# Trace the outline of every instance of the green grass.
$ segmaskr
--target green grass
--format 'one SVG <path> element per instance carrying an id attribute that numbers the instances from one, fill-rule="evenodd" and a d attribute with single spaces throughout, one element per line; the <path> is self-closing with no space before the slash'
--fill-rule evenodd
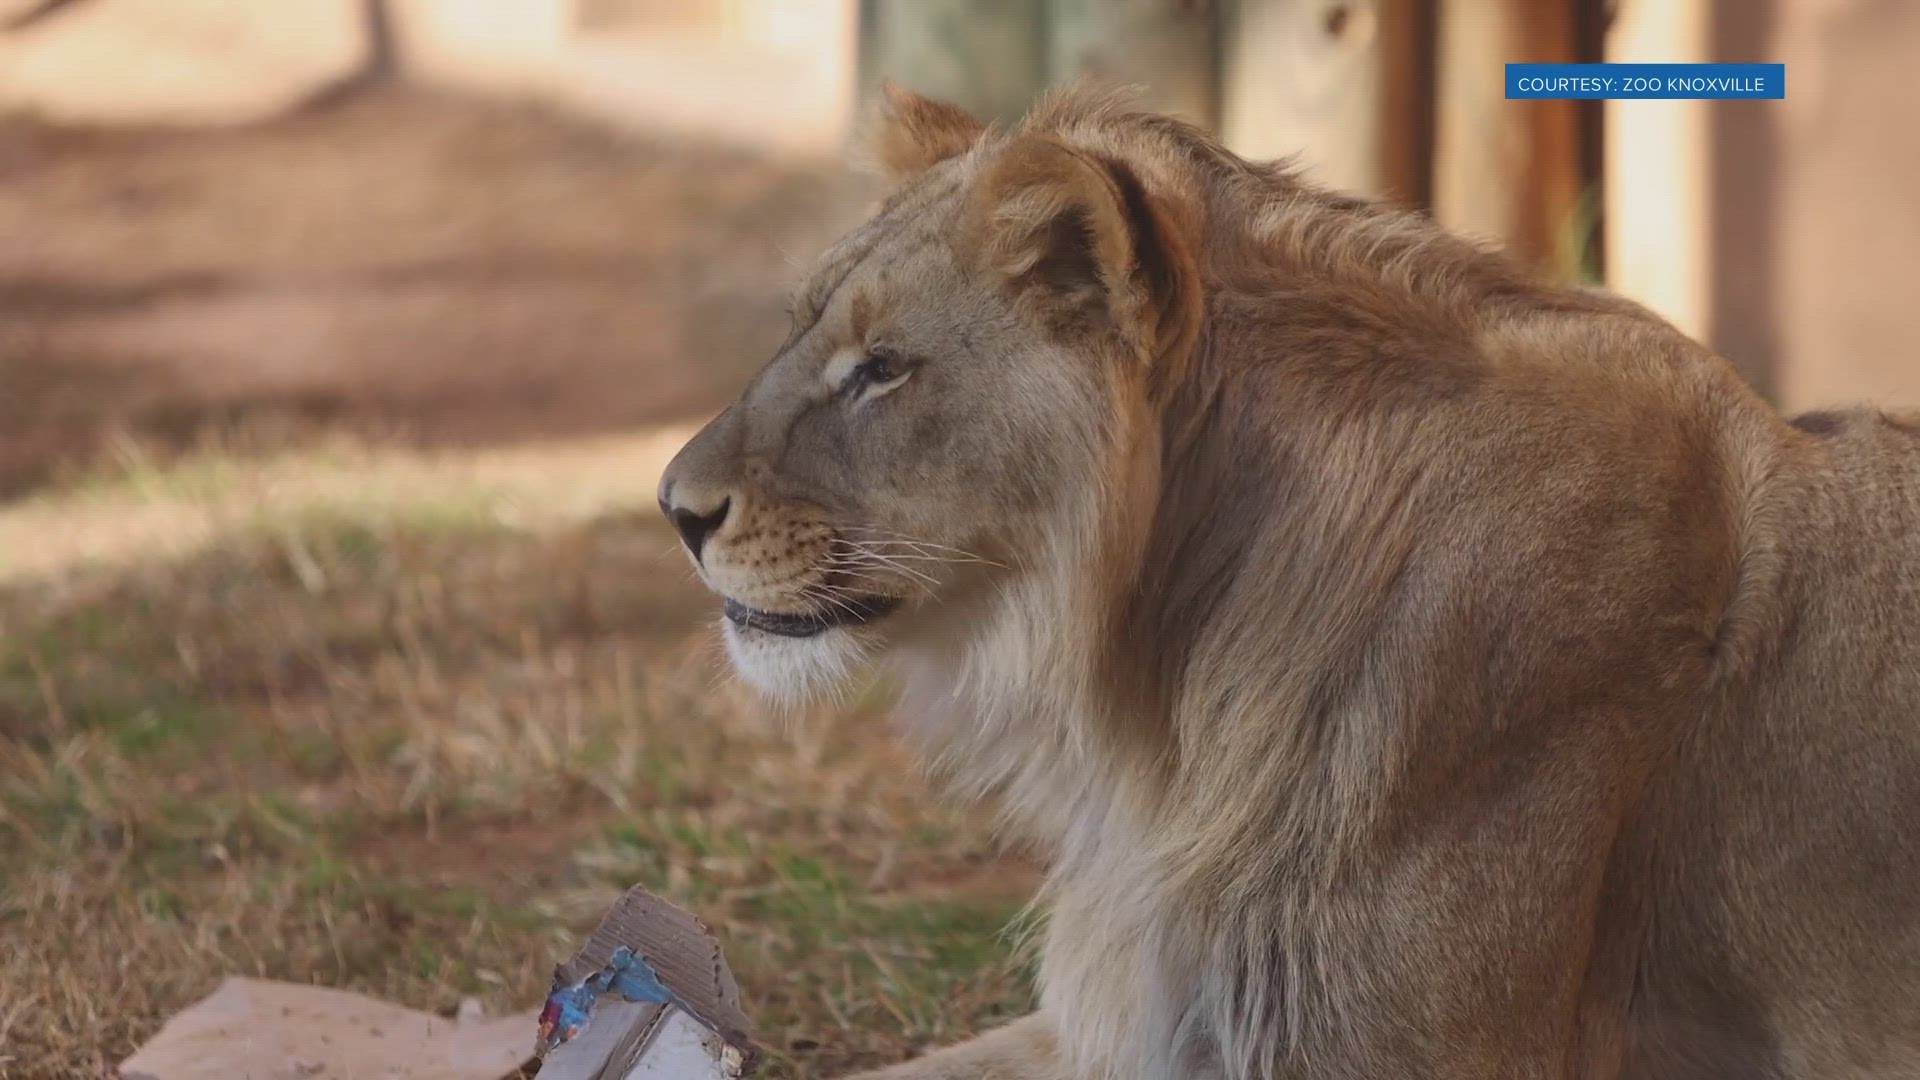
<path id="1" fill-rule="evenodd" d="M 344 987 L 443 1012 L 472 995 L 496 1012 L 530 1007 L 619 891 L 638 881 L 691 907 L 720 933 L 769 1056 L 768 1077 L 827 1076 L 900 1059 L 1027 1009 L 1032 992 L 1016 925 L 1034 880 L 1030 866 L 1001 857 L 978 816 L 936 802 L 897 746 L 876 737 L 885 695 L 867 694 L 849 711 L 772 716 L 741 696 L 716 667 L 710 600 L 688 581 L 663 530 L 624 515 L 507 529 L 458 490 L 437 491 L 430 506 L 257 507 L 193 549 L 70 567 L 0 585 L 0 989 L 0 1076 L 100 1077 L 173 1013 L 235 973 Z M 247 472 L 195 464 L 195 477 L 148 476 L 136 490 L 82 483 L 70 503 L 39 497 L 24 511 L 57 542 L 63 505 L 92 516 L 116 499 L 212 498 Z"/>

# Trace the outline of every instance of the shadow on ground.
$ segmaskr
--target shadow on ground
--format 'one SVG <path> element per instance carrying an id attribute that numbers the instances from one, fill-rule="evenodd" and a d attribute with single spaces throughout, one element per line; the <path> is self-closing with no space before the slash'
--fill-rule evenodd
<path id="1" fill-rule="evenodd" d="M 364 91 L 333 107 L 223 131 L 55 130 L 22 118 L 0 122 L 0 496 L 19 493 L 96 454 L 109 438 L 175 448 L 234 425 L 270 428 L 276 446 L 316 429 L 430 445 L 477 445 L 594 433 L 710 411 L 730 397 L 784 336 L 786 293 L 807 260 L 858 214 L 868 193 L 838 168 L 770 159 L 674 137 L 619 134 L 551 111 L 397 87 Z"/>

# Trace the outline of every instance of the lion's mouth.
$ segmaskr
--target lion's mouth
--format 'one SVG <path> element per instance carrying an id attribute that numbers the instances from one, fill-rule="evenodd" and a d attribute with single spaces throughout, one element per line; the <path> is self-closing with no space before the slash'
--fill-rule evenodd
<path id="1" fill-rule="evenodd" d="M 803 613 L 775 612 L 753 608 L 727 597 L 724 602 L 724 614 L 737 628 L 757 630 L 785 637 L 802 638 L 814 636 L 836 626 L 859 625 L 881 617 L 893 610 L 900 603 L 897 598 L 874 595 L 837 596 L 831 608 Z"/>

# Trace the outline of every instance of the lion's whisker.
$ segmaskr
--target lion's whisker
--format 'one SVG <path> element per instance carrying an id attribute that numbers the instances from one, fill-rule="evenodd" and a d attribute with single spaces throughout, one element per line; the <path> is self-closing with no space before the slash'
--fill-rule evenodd
<path id="1" fill-rule="evenodd" d="M 978 558 L 959 558 L 949 556 L 894 552 L 874 552 L 874 554 L 902 560 L 960 565 L 967 564 L 980 564 L 996 566 L 1005 569 L 1005 565 Z"/>
<path id="2" fill-rule="evenodd" d="M 861 610 L 848 600 L 837 594 L 829 587 L 811 585 L 801 588 L 800 595 L 803 599 L 817 600 L 834 607 L 852 617 L 858 618 L 861 614 Z"/>
<path id="3" fill-rule="evenodd" d="M 871 582 L 877 585 L 896 585 L 900 583 L 898 579 L 862 572 L 854 566 L 860 566 L 870 569 L 879 569 L 884 568 L 873 564 L 852 564 L 841 562 L 835 565 L 834 569 L 837 574 L 855 580 Z M 906 583 L 919 589 L 929 597 L 937 600 L 938 597 L 933 588 L 923 581 L 908 579 Z"/>
<path id="4" fill-rule="evenodd" d="M 931 556 L 953 558 L 965 561 L 978 559 L 981 557 L 955 549 L 941 549 L 930 546 L 902 540 L 863 540 L 842 541 L 852 545 L 879 550 L 902 549 Z"/>
<path id="5" fill-rule="evenodd" d="M 891 557 L 879 553 L 867 551 L 859 551 L 854 553 L 859 559 L 853 564 L 872 569 L 889 569 L 917 579 L 930 588 L 938 585 L 937 579 L 924 572 L 897 562 Z"/>
<path id="6" fill-rule="evenodd" d="M 981 564 L 1003 569 L 1010 569 L 1005 564 L 976 555 L 966 554 L 955 555 L 921 549 L 900 541 L 842 541 L 850 548 L 895 558 L 929 562 L 940 562 L 956 564 Z M 876 546 L 878 544 L 888 544 L 899 550 L 892 550 Z"/>
<path id="7" fill-rule="evenodd" d="M 902 540 L 937 547 L 944 547 L 950 550 L 965 550 L 956 547 L 922 539 L 903 532 L 870 525 L 856 525 L 849 526 L 850 531 L 869 534 L 882 538 Z"/>
<path id="8" fill-rule="evenodd" d="M 978 559 L 984 562 L 990 562 L 975 552 L 966 549 L 915 538 L 904 534 L 867 526 L 854 526 L 851 531 L 872 533 L 879 539 L 859 541 L 863 543 L 888 543 L 909 545 L 932 551 L 946 551 L 968 559 Z"/>

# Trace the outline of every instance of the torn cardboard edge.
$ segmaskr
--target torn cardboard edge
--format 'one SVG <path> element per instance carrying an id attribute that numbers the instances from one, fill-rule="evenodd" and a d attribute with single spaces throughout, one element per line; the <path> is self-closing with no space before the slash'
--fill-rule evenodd
<path id="1" fill-rule="evenodd" d="M 496 1019 L 448 1019 L 346 991 L 242 977 L 227 978 L 212 994 L 177 1014 L 118 1068 L 123 1080 L 480 1080 L 502 1080 L 540 1056 L 542 1080 L 736 1080 L 751 1073 L 758 1062 L 736 983 L 710 930 L 691 914 L 637 887 L 622 895 L 580 952 L 557 967 L 545 1009 Z"/>
<path id="2" fill-rule="evenodd" d="M 737 984 L 711 931 L 693 915 L 635 886 L 614 905 L 580 953 L 558 967 L 540 1022 L 541 1076 L 557 1080 L 623 1080 L 656 1077 L 727 1080 L 748 1075 L 758 1062 Z"/>

